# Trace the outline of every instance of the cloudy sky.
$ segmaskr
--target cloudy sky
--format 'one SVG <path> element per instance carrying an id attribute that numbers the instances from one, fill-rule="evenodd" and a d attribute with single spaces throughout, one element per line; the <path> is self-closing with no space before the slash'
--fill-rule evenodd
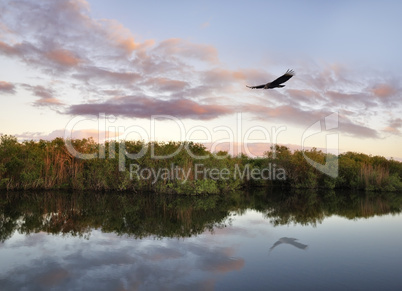
<path id="1" fill-rule="evenodd" d="M 324 148 L 339 147 L 339 152 L 354 151 L 402 159 L 401 57 L 402 41 L 400 36 L 402 2 L 394 1 L 340 1 L 324 3 L 320 1 L 201 1 L 134 1 L 34 0 L 0 0 L 0 133 L 14 135 L 21 139 L 49 139 L 71 133 L 75 139 L 87 136 L 165 141 L 174 140 L 190 140 L 212 144 L 218 141 L 259 144 L 273 142 L 298 147 L 303 145 Z M 283 74 L 289 68 L 297 73 L 282 89 L 266 90 L 251 90 L 244 86 L 266 83 Z M 329 134 L 338 136 L 337 145 L 326 143 Z M 336 124 L 325 124 L 326 117 L 336 115 Z M 304 134 L 318 122 L 319 130 L 309 135 Z M 256 155 L 268 148 L 254 147 Z"/>

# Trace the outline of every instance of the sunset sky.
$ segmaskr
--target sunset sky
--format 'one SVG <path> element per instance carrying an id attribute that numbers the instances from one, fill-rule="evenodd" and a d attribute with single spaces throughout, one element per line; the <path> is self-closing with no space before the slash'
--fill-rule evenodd
<path id="1" fill-rule="evenodd" d="M 119 1 L 50 0 L 0 0 L 0 133 L 13 135 L 21 139 L 52 139 L 71 131 L 74 138 L 101 137 L 165 141 L 190 140 L 207 144 L 230 140 L 237 144 L 245 142 L 256 143 L 250 153 L 257 155 L 268 149 L 266 143 L 275 142 L 297 148 L 303 145 L 332 149 L 325 141 L 328 134 L 338 134 L 339 152 L 352 151 L 402 159 L 402 56 L 402 40 L 400 36 L 402 1 Z M 261 85 L 285 73 L 288 68 L 297 72 L 281 89 L 265 90 L 250 90 L 245 85 Z M 306 137 L 306 132 L 320 120 L 322 132 Z M 338 123 L 329 127 L 322 121 L 336 113 Z"/>

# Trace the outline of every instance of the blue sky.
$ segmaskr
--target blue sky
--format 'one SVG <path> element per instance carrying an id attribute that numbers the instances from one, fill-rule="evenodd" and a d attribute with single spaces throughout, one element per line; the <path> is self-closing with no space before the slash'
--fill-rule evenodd
<path id="1" fill-rule="evenodd" d="M 339 147 L 339 152 L 352 151 L 398 158 L 402 157 L 401 81 L 402 39 L 398 37 L 402 21 L 398 14 L 402 5 L 397 1 L 341 1 L 333 2 L 311 1 L 205 1 L 201 2 L 179 1 L 88 1 L 78 0 L 40 1 L 17 0 L 0 2 L 0 133 L 15 135 L 21 139 L 52 138 L 65 135 L 65 128 L 74 128 L 73 137 L 96 136 L 103 130 L 106 136 L 161 141 L 186 139 L 211 144 L 220 140 L 244 143 L 245 135 L 254 142 L 254 153 L 260 154 L 267 149 L 266 142 L 276 142 L 300 149 L 302 144 L 324 148 Z M 325 130 L 302 141 L 303 134 L 314 124 L 333 113 L 339 115 L 338 127 L 330 132 L 339 134 L 339 144 L 327 146 Z M 245 85 L 257 85 L 271 81 L 290 68 L 297 74 L 285 84 L 286 88 L 271 90 L 248 90 Z M 100 127 L 99 113 L 103 113 L 109 118 Z M 152 120 L 154 115 L 168 115 L 172 118 Z"/>
<path id="2" fill-rule="evenodd" d="M 335 2 L 307 1 L 303 2 L 297 1 L 221 1 L 217 2 L 209 1 L 198 2 L 186 1 L 167 2 L 161 1 L 152 2 L 147 5 L 139 5 L 134 2 L 118 1 L 111 8 L 108 1 L 97 1 L 91 4 L 95 15 L 101 17 L 107 14 L 116 19 L 131 29 L 143 33 L 135 33 L 139 38 L 148 39 L 184 38 L 200 43 L 213 44 L 218 50 L 220 59 L 235 66 L 250 66 L 250 63 L 258 65 L 261 60 L 270 59 L 272 54 L 281 55 L 290 59 L 304 56 L 313 59 L 322 59 L 328 62 L 368 62 L 387 69 L 396 62 L 388 54 L 395 55 L 401 50 L 401 42 L 396 38 L 397 28 L 401 23 L 398 13 L 401 4 L 394 1 L 339 1 Z"/>

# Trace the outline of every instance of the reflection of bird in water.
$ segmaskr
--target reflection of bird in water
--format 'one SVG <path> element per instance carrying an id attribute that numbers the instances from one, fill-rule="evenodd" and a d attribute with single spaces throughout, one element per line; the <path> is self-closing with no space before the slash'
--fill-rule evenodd
<path id="1" fill-rule="evenodd" d="M 281 244 L 283 243 L 292 245 L 297 248 L 305 250 L 305 249 L 309 246 L 295 241 L 298 239 L 293 238 L 283 237 L 273 244 L 274 245 L 270 248 L 270 252 L 276 247 Z"/>

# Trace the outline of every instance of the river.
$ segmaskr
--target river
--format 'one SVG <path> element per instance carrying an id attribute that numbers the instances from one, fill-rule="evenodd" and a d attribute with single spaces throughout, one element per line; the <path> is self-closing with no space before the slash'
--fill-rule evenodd
<path id="1" fill-rule="evenodd" d="M 334 191 L 271 191 L 260 190 L 207 196 L 183 196 L 144 194 L 40 192 L 0 192 L 0 290 L 269 290 L 399 290 L 402 285 L 402 218 L 401 214 L 402 194 L 390 193 L 366 193 Z"/>

